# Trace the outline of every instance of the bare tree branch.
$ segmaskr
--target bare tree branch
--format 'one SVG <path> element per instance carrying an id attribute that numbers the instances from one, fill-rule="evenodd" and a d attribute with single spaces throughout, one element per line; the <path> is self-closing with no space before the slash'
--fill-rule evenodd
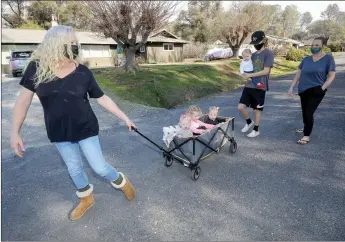
<path id="1" fill-rule="evenodd" d="M 144 45 L 152 32 L 159 29 L 164 26 L 169 19 L 174 14 L 179 2 L 177 1 L 159 1 L 147 0 L 149 1 L 141 0 L 130 0 L 128 1 L 84 1 L 83 4 L 87 5 L 90 9 L 90 11 L 95 20 L 95 27 L 107 37 L 114 39 L 121 47 L 123 47 L 126 53 L 130 53 L 128 58 L 132 58 L 134 52 Z M 128 60 L 130 64 L 132 60 Z"/>
<path id="2" fill-rule="evenodd" d="M 25 1 L 21 0 L 7 0 L 2 2 L 2 18 L 6 21 L 8 25 L 14 28 L 18 27 L 24 23 L 24 18 L 23 14 L 24 14 Z M 5 13 L 4 11 L 4 7 L 7 6 L 8 6 L 10 11 L 10 13 Z"/>
<path id="3" fill-rule="evenodd" d="M 243 2 L 237 1 L 232 3 L 230 10 L 220 17 L 220 37 L 224 39 L 229 46 L 234 52 L 234 56 L 238 56 L 238 51 L 240 47 L 243 43 L 247 36 L 256 30 L 260 29 L 267 21 L 269 12 L 264 10 L 265 9 L 261 2 L 253 1 L 249 1 Z"/>

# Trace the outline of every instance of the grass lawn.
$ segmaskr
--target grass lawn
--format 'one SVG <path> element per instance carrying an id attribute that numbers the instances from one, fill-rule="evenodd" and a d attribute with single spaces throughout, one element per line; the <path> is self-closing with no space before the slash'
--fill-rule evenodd
<path id="1" fill-rule="evenodd" d="M 271 76 L 274 77 L 278 76 L 292 73 L 296 72 L 300 63 L 300 62 L 289 61 L 284 59 L 285 58 L 276 58 L 274 67 L 271 72 Z"/>
<path id="2" fill-rule="evenodd" d="M 135 73 L 125 73 L 121 70 L 117 68 L 94 69 L 92 70 L 101 87 L 106 90 L 111 92 L 125 100 L 150 106 L 169 108 L 212 94 L 224 91 L 229 91 L 239 87 L 246 82 L 237 74 L 241 60 L 231 59 L 227 60 L 214 61 L 207 63 L 186 63 L 163 65 L 141 65 L 140 70 Z M 272 71 L 272 75 L 275 76 L 292 72 L 296 70 L 298 63 L 290 62 L 285 60 L 277 59 L 277 63 Z"/>

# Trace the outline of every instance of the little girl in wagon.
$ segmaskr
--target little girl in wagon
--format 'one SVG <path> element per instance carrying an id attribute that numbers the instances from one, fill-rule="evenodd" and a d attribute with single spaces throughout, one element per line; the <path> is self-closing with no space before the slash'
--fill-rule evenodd
<path id="1" fill-rule="evenodd" d="M 202 112 L 201 109 L 197 106 L 190 106 L 187 111 L 187 115 L 190 117 L 191 121 L 191 123 L 190 128 L 194 135 L 199 135 L 208 132 L 214 128 L 216 126 L 212 124 L 208 124 L 201 121 L 198 119 L 202 116 Z"/>

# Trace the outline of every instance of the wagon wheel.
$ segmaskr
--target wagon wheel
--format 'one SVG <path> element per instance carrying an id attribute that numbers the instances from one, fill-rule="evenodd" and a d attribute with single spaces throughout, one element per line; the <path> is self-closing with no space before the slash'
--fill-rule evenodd
<path id="1" fill-rule="evenodd" d="M 165 165 L 166 167 L 170 167 L 171 166 L 173 162 L 173 158 L 172 157 L 167 155 L 166 157 L 165 155 Z"/>
<path id="2" fill-rule="evenodd" d="M 237 151 L 237 144 L 235 140 L 233 140 L 230 145 L 229 150 L 229 152 L 233 154 L 234 153 Z"/>
<path id="3" fill-rule="evenodd" d="M 195 181 L 199 179 L 201 172 L 201 168 L 199 167 L 197 167 L 193 169 L 192 172 L 192 177 L 194 181 L 195 179 Z"/>

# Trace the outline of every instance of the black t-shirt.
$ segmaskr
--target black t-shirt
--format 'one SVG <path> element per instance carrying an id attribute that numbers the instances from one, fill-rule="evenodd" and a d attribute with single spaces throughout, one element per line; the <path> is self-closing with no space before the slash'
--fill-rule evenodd
<path id="1" fill-rule="evenodd" d="M 79 64 L 74 72 L 63 78 L 40 84 L 35 89 L 35 79 L 38 62 L 30 62 L 19 84 L 36 93 L 43 107 L 45 123 L 48 137 L 51 142 L 74 142 L 98 135 L 99 131 L 98 121 L 90 105 L 88 98 L 101 98 L 104 94 L 98 85 L 91 71 L 86 66 Z"/>
<path id="2" fill-rule="evenodd" d="M 218 116 L 215 120 L 211 120 L 207 115 L 207 117 L 205 121 L 206 125 L 207 124 L 217 125 L 218 124 L 226 121 L 226 119 L 222 118 L 218 118 Z"/>

